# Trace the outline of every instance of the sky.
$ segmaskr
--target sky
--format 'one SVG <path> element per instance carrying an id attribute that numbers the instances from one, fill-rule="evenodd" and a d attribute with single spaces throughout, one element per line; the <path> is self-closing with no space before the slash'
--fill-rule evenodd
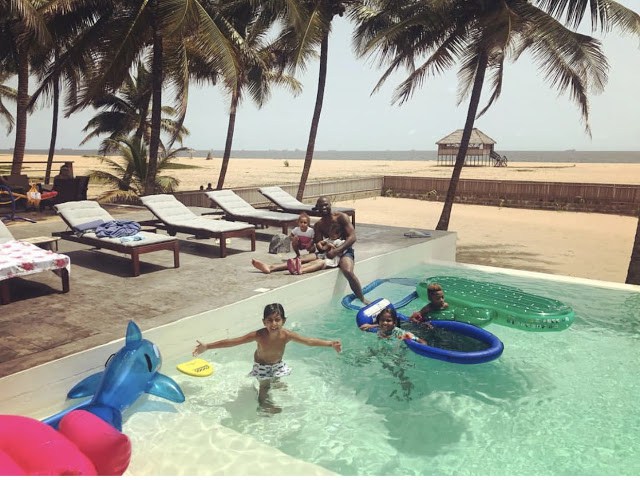
<path id="1" fill-rule="evenodd" d="M 605 35 L 597 34 L 610 65 L 608 82 L 603 93 L 590 96 L 590 121 L 592 137 L 586 133 L 579 110 L 566 93 L 561 96 L 545 82 L 530 57 L 522 56 L 517 63 L 506 63 L 502 95 L 486 114 L 476 121 L 475 126 L 495 140 L 497 150 L 621 150 L 640 151 L 640 99 L 638 95 L 640 72 L 640 40 L 612 31 Z M 435 150 L 437 141 L 457 129 L 463 128 L 469 99 L 457 106 L 457 67 L 437 77 L 428 77 L 421 88 L 403 105 L 391 105 L 393 90 L 406 76 L 405 72 L 391 76 L 379 92 L 371 93 L 383 71 L 370 61 L 355 58 L 351 44 L 351 27 L 345 19 L 336 17 L 330 38 L 328 72 L 324 102 L 315 150 Z M 306 71 L 297 76 L 303 84 L 303 92 L 296 97 L 286 90 L 275 88 L 269 102 L 260 110 L 247 97 L 237 112 L 233 150 L 306 150 L 316 94 L 318 69 L 317 62 L 310 62 Z M 191 131 L 183 145 L 199 150 L 223 150 L 228 120 L 228 97 L 215 86 L 199 87 L 191 86 L 185 126 Z M 60 118 L 57 148 L 97 148 L 99 139 L 80 147 L 85 134 L 81 131 L 96 111 L 89 109 L 70 118 Z M 48 149 L 51 127 L 51 112 L 45 108 L 28 117 L 27 149 Z M 14 133 L 0 136 L 0 149 L 13 148 Z M 638 0 L 620 0 L 621 4 L 639 11 Z M 162 104 L 168 104 L 170 96 L 166 96 Z"/>

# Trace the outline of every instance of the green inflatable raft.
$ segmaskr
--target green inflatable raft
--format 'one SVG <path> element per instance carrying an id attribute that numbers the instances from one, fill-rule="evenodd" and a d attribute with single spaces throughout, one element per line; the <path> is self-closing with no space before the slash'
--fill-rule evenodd
<path id="1" fill-rule="evenodd" d="M 574 321 L 574 310 L 569 306 L 556 300 L 528 293 L 518 288 L 492 283 L 451 276 L 437 276 L 428 278 L 418 283 L 416 290 L 419 297 L 428 303 L 427 286 L 431 283 L 437 283 L 442 286 L 449 308 L 441 311 L 432 313 L 430 317 L 441 319 L 451 319 L 482 326 L 492 322 L 529 331 L 557 331 L 567 329 Z"/>

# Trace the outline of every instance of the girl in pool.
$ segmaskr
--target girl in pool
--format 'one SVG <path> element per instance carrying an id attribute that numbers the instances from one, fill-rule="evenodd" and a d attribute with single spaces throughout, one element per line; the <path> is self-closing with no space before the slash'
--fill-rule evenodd
<path id="1" fill-rule="evenodd" d="M 291 371 L 290 367 L 282 361 L 286 344 L 291 340 L 309 346 L 318 346 L 331 347 L 340 354 L 342 347 L 340 340 L 325 340 L 303 336 L 283 328 L 286 319 L 283 305 L 276 303 L 265 306 L 262 320 L 264 327 L 240 337 L 216 341 L 208 344 L 198 341 L 192 355 L 197 356 L 210 349 L 233 347 L 255 341 L 257 346 L 254 356 L 254 363 L 253 368 L 249 375 L 257 378 L 260 384 L 258 399 L 259 404 L 262 408 L 267 409 L 273 413 L 277 413 L 282 410 L 269 404 L 267 397 L 272 381 L 280 377 L 289 375 Z"/>
<path id="2" fill-rule="evenodd" d="M 402 340 L 413 340 L 422 344 L 427 344 L 427 342 L 411 333 L 399 327 L 399 321 L 395 309 L 391 307 L 386 307 L 379 313 L 374 324 L 363 324 L 359 328 L 366 331 L 375 328 L 379 328 L 377 333 L 379 338 L 387 339 L 394 338 Z"/>

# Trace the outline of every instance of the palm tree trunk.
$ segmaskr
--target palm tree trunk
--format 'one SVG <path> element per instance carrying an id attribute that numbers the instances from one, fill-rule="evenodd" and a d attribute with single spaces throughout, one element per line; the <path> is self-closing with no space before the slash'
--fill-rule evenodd
<path id="1" fill-rule="evenodd" d="M 236 115 L 239 98 L 239 85 L 237 82 L 232 96 L 230 110 L 226 140 L 222 163 L 216 190 L 221 190 L 223 187 L 229 162 L 232 145 L 235 126 Z"/>
<path id="2" fill-rule="evenodd" d="M 50 144 L 47 161 L 44 183 L 49 185 L 51 175 L 52 165 L 54 156 L 57 136 L 59 109 L 59 83 L 57 78 L 53 83 L 53 103 L 52 126 Z"/>
<path id="3" fill-rule="evenodd" d="M 482 52 L 478 60 L 478 64 L 468 110 L 467 116 L 459 149 L 449 185 L 442 212 L 435 230 L 448 230 L 451 212 L 455 197 L 456 192 L 462 169 L 464 165 L 470 139 L 481 96 L 488 59 L 486 52 Z"/>
<path id="4" fill-rule="evenodd" d="M 639 215 L 636 233 L 632 250 L 629 266 L 625 283 L 629 284 L 640 285 L 640 213 Z"/>
<path id="5" fill-rule="evenodd" d="M 29 74 L 28 51 L 28 46 L 19 42 L 17 55 L 18 61 L 18 90 L 17 94 L 16 127 L 16 132 L 11 173 L 15 175 L 21 174 L 25 151 L 27 127 L 27 116 L 29 97 L 28 88 Z"/>
<path id="6" fill-rule="evenodd" d="M 161 112 L 162 92 L 163 70 L 163 38 L 157 20 L 158 1 L 156 0 L 154 3 L 155 14 L 151 16 L 152 20 L 153 38 L 152 83 L 152 102 L 151 125 L 151 137 L 149 143 L 149 156 L 145 182 L 145 195 L 155 194 L 158 157 L 160 141 L 161 125 Z"/>
<path id="7" fill-rule="evenodd" d="M 318 85 L 316 101 L 311 126 L 305 160 L 296 198 L 300 201 L 302 201 L 311 166 L 314 152 L 316 137 L 320 119 L 323 103 L 324 93 L 326 82 L 328 51 L 328 43 L 329 31 L 324 34 L 321 44 L 320 53 L 320 59 Z"/>

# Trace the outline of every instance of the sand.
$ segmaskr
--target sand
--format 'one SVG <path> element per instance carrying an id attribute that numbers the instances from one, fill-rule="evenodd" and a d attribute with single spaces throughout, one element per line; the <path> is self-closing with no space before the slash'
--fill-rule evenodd
<path id="1" fill-rule="evenodd" d="M 458 232 L 458 262 L 528 270 L 617 282 L 625 281 L 638 218 L 627 216 L 460 205 L 454 205 L 448 230 Z M 640 184 L 640 164 L 556 163 L 512 163 L 506 168 L 480 167 L 462 169 L 462 178 L 621 184 Z M 422 229 L 434 229 L 440 214 L 443 203 L 403 199 L 378 197 L 336 203 L 357 208 L 357 222 Z M 313 163 L 308 181 L 325 179 L 379 175 L 398 175 L 450 177 L 451 167 L 438 167 L 435 161 L 339 160 L 318 160 Z M 231 159 L 224 188 L 245 186 L 298 183 L 302 169 L 303 160 Z M 195 190 L 209 182 L 216 184 L 221 161 L 194 157 L 179 159 L 177 163 L 199 167 L 194 169 L 167 170 L 166 174 L 180 179 L 179 190 Z M 74 161 L 74 175 L 82 175 L 93 169 L 100 169 L 100 161 L 92 157 L 56 156 L 56 161 Z M 88 197 L 95 197 L 102 188 L 91 184 Z M 25 160 L 47 160 L 44 155 L 27 155 Z M 11 159 L 6 155 L 0 155 L 0 161 Z"/>

